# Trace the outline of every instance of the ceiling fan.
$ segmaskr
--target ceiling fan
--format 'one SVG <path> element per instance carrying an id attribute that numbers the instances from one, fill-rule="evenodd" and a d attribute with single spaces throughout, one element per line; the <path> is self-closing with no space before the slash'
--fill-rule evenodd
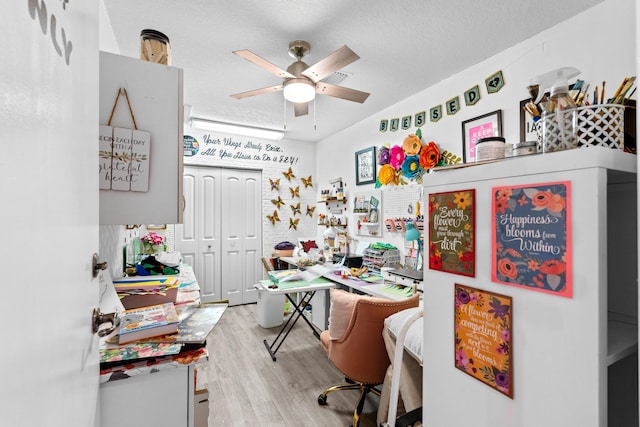
<path id="1" fill-rule="evenodd" d="M 316 93 L 356 102 L 363 103 L 369 95 L 368 93 L 321 81 L 336 71 L 360 58 L 346 44 L 312 66 L 308 66 L 302 59 L 310 50 L 310 45 L 307 41 L 297 40 L 289 43 L 289 55 L 297 59 L 289 66 L 286 71 L 248 50 L 238 50 L 233 53 L 259 66 L 269 72 L 284 79 L 282 84 L 230 95 L 234 98 L 239 99 L 267 93 L 283 91 L 284 98 L 294 104 L 294 112 L 296 117 L 308 114 L 308 102 L 314 99 Z"/>

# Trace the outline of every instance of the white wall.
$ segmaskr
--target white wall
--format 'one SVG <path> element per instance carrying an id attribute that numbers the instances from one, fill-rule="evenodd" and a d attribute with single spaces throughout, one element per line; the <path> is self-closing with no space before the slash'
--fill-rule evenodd
<path id="1" fill-rule="evenodd" d="M 607 80 L 607 93 L 611 96 L 624 77 L 636 75 L 635 56 L 633 2 L 622 0 L 607 0 L 601 4 L 453 76 L 338 133 L 319 142 L 317 148 L 318 183 L 326 184 L 328 179 L 338 174 L 347 181 L 347 196 L 361 189 L 371 189 L 374 185 L 356 186 L 354 152 L 373 145 L 379 147 L 385 144 L 393 145 L 400 144 L 407 135 L 416 131 L 415 126 L 408 130 L 382 133 L 378 131 L 380 120 L 413 115 L 439 105 L 456 96 L 460 96 L 461 110 L 453 116 L 444 116 L 438 123 L 427 122 L 422 128 L 423 142 L 434 141 L 443 149 L 462 156 L 462 139 L 461 122 L 496 110 L 502 110 L 503 132 L 508 142 L 520 142 L 519 102 L 529 97 L 526 87 L 532 77 L 562 66 L 573 66 L 583 71 L 579 78 L 590 84 L 592 91 L 597 83 L 600 87 L 603 80 Z M 498 93 L 488 94 L 483 80 L 500 69 L 504 74 L 505 85 Z M 480 85 L 481 99 L 474 106 L 464 107 L 464 92 L 476 85 Z M 399 246 L 403 245 L 402 239 L 397 237 L 397 233 L 383 232 L 383 239 Z M 355 234 L 355 224 L 350 226 L 350 234 Z M 423 180 L 427 186 L 429 179 L 428 174 Z"/>
<path id="2" fill-rule="evenodd" d="M 184 134 L 194 137 L 198 142 L 199 150 L 194 156 L 184 156 L 184 165 L 211 166 L 262 170 L 262 187 L 263 255 L 267 258 L 271 256 L 274 246 L 281 241 L 297 242 L 298 237 L 312 237 L 316 234 L 318 209 L 313 210 L 312 216 L 307 215 L 307 207 L 315 208 L 318 200 L 317 196 L 318 186 L 317 182 L 314 143 L 286 140 L 275 141 L 228 134 L 227 135 L 193 128 L 185 128 Z M 279 220 L 273 225 L 266 215 L 273 215 L 274 209 L 278 211 Z M 305 187 L 301 179 L 312 176 L 313 187 Z M 289 166 L 295 176 L 290 182 L 282 172 L 288 172 Z M 270 180 L 279 180 L 279 190 L 272 190 Z M 279 196 L 285 204 L 278 208 L 272 201 Z M 291 205 L 296 206 L 300 203 L 300 213 L 294 214 Z M 293 197 L 289 188 L 298 189 L 299 197 Z M 290 219 L 298 220 L 297 229 L 290 226 Z"/>

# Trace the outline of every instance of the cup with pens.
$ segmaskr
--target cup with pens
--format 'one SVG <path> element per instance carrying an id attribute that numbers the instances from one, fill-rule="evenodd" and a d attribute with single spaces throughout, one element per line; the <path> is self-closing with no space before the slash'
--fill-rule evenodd
<path id="1" fill-rule="evenodd" d="M 590 147 L 597 146 L 621 149 L 625 149 L 625 105 L 631 103 L 630 97 L 635 93 L 635 89 L 631 90 L 635 81 L 635 77 L 625 78 L 612 97 L 607 99 L 605 95 L 606 82 L 602 81 L 602 86 L 596 86 L 591 95 L 589 91 L 589 84 L 585 85 L 580 79 L 574 84 L 570 92 L 578 107 L 572 110 L 554 111 L 554 106 L 543 101 L 537 105 L 532 102 L 527 103 L 524 108 L 534 119 L 539 141 L 542 145 L 544 153 L 579 147 Z M 529 88 L 530 94 L 533 89 Z"/>

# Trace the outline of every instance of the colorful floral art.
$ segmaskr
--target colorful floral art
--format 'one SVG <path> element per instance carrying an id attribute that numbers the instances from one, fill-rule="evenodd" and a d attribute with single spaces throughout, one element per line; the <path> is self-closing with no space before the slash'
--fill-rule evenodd
<path id="1" fill-rule="evenodd" d="M 401 145 L 394 145 L 393 147 L 383 146 L 378 149 L 378 161 L 379 169 L 375 187 L 378 188 L 383 185 L 404 185 L 408 184 L 408 180 L 412 180 L 419 184 L 422 184 L 422 176 L 431 169 L 438 165 L 441 159 L 440 151 L 436 143 L 432 141 L 425 145 L 422 144 L 422 137 L 421 130 L 417 129 L 416 134 L 411 134 L 406 137 Z"/>
<path id="2" fill-rule="evenodd" d="M 572 298 L 571 246 L 570 181 L 551 183 L 493 188 L 493 244 L 492 277 L 494 281 Z"/>
<path id="3" fill-rule="evenodd" d="M 429 224 L 429 269 L 438 270 L 473 277 L 475 276 L 475 189 L 440 193 L 431 193 L 428 198 Z"/>
<path id="4" fill-rule="evenodd" d="M 505 296 L 474 288 L 456 284 L 454 299 L 455 367 L 513 399 L 512 322 L 512 297 Z"/>

